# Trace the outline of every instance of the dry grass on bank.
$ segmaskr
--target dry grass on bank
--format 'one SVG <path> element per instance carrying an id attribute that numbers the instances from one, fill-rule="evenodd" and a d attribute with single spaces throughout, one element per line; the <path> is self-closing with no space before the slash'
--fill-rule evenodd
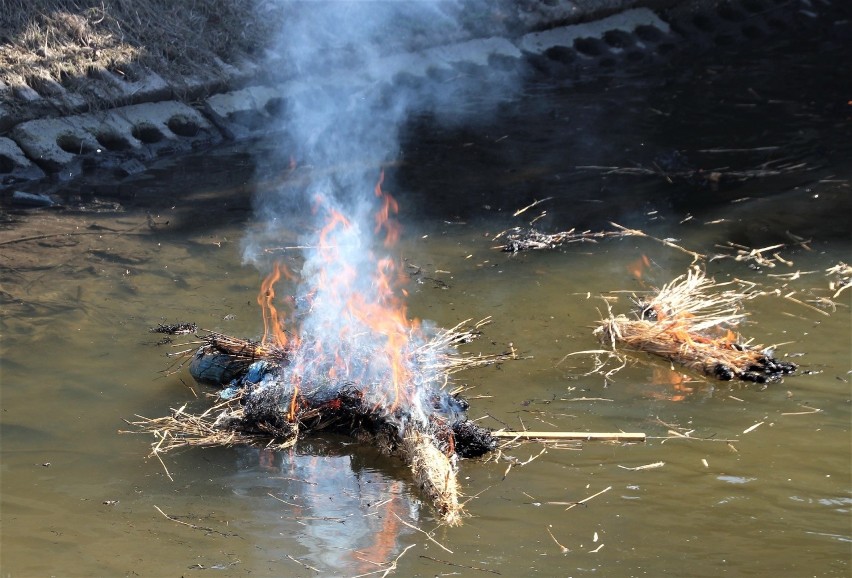
<path id="1" fill-rule="evenodd" d="M 212 65 L 217 57 L 227 62 L 242 54 L 249 56 L 263 52 L 278 25 L 274 12 L 261 13 L 259 0 L 66 0 L 0 0 L 0 80 L 11 86 L 26 84 L 38 90 L 43 87 L 45 77 L 70 88 L 93 68 L 104 68 L 132 78 L 136 67 L 141 66 L 152 70 L 168 79 L 174 79 Z"/>

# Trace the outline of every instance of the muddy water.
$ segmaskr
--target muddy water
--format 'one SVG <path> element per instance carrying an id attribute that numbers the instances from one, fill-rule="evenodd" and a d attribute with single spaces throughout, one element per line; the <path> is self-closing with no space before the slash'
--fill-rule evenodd
<path id="1" fill-rule="evenodd" d="M 849 257 L 849 138 L 838 94 L 812 82 L 792 88 L 777 108 L 771 84 L 758 101 L 737 71 L 708 65 L 673 87 L 619 80 L 583 88 L 535 90 L 502 108 L 488 123 L 464 128 L 441 128 L 424 119 L 411 126 L 404 163 L 388 171 L 388 189 L 400 199 L 405 234 L 395 253 L 407 265 L 410 313 L 445 326 L 490 316 L 493 321 L 469 351 L 500 352 L 514 349 L 522 359 L 462 374 L 473 416 L 488 426 L 552 430 L 639 431 L 650 436 L 645 444 L 589 443 L 546 448 L 534 443 L 506 449 L 498 459 L 464 461 L 459 469 L 470 516 L 461 528 L 438 528 L 429 505 L 421 502 L 404 466 L 346 438 L 314 438 L 283 454 L 241 447 L 189 451 L 146 460 L 151 437 L 118 433 L 135 414 L 157 417 L 205 393 L 184 371 L 164 376 L 170 349 L 147 329 L 161 322 L 191 321 L 229 334 L 257 337 L 262 325 L 255 299 L 262 274 L 241 264 L 239 243 L 251 218 L 250 194 L 270 187 L 254 181 L 247 151 L 222 150 L 163 166 L 150 178 L 120 185 L 123 212 L 46 213 L 15 217 L 2 238 L 43 237 L 3 246 L 1 567 L 4 576 L 178 576 L 211 571 L 223 576 L 352 576 L 384 570 L 396 557 L 400 576 L 644 576 L 848 575 L 852 537 L 850 529 L 850 291 L 833 299 L 826 270 Z M 768 294 L 748 302 L 749 320 L 741 332 L 801 365 L 801 373 L 764 389 L 683 376 L 664 363 L 640 356 L 608 380 L 594 373 L 594 356 L 569 354 L 599 348 L 590 330 L 609 304 L 617 313 L 629 310 L 629 297 L 685 273 L 692 257 L 649 238 L 629 237 L 511 256 L 493 249 L 495 234 L 541 215 L 538 224 L 550 232 L 577 227 L 604 230 L 611 219 L 711 257 L 729 240 L 756 249 L 784 242 L 771 266 L 722 258 L 705 263 L 716 280 L 742 279 Z M 731 183 L 617 174 L 577 166 L 650 166 L 684 149 L 692 166 L 747 170 L 787 156 L 807 169 Z M 781 150 L 699 153 L 701 149 L 781 146 Z M 553 198 L 513 218 L 513 212 L 547 196 Z M 294 231 L 307 217 L 293 214 Z"/>

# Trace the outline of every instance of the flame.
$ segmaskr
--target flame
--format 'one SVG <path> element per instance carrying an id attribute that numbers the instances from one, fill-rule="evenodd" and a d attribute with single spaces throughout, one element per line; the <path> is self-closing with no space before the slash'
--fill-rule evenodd
<path id="1" fill-rule="evenodd" d="M 346 229 L 351 227 L 351 222 L 343 214 L 338 211 L 333 209 L 329 209 L 330 215 L 329 219 L 320 232 L 320 249 L 325 255 L 329 255 L 335 248 L 334 244 L 331 241 L 335 230 L 340 227 Z M 322 204 L 322 199 L 318 198 L 315 200 Z"/>
<path id="2" fill-rule="evenodd" d="M 314 247 L 306 260 L 302 273 L 305 283 L 300 292 L 299 305 L 306 304 L 308 311 L 293 314 L 301 326 L 289 328 L 290 337 L 284 332 L 283 319 L 274 305 L 275 285 L 282 276 L 292 279 L 290 271 L 278 262 L 262 284 L 258 300 L 264 317 L 264 341 L 287 347 L 291 363 L 284 375 L 294 391 L 289 406 L 290 420 L 296 419 L 300 392 L 309 397 L 313 388 L 333 388 L 335 384 L 355 386 L 375 408 L 392 413 L 405 403 L 414 409 L 418 385 L 413 372 L 415 347 L 412 337 L 421 331 L 419 320 L 409 320 L 400 285 L 405 278 L 390 257 L 377 258 L 359 237 L 363 230 L 358 223 L 338 209 L 333 199 L 318 193 L 314 198 L 316 211 L 325 222 L 316 234 Z M 382 172 L 374 189 L 379 200 L 374 219 L 374 234 L 384 233 L 384 245 L 389 246 L 399 238 L 400 227 L 392 218 L 398 211 L 398 203 L 381 189 L 384 176 Z"/>
<path id="3" fill-rule="evenodd" d="M 299 393 L 301 389 L 301 376 L 293 372 L 292 379 L 293 391 L 287 419 L 291 423 L 295 422 L 298 408 L 297 402 Z"/>
<path id="4" fill-rule="evenodd" d="M 382 353 L 390 369 L 390 399 L 382 399 L 381 404 L 386 406 L 390 411 L 395 411 L 403 400 L 410 400 L 410 396 L 407 390 L 410 385 L 410 372 L 408 368 L 408 342 L 409 322 L 406 316 L 406 308 L 400 305 L 387 307 L 382 303 L 371 303 L 356 295 L 349 303 L 349 310 L 352 315 L 368 327 L 375 333 L 385 338 L 385 342 Z M 416 321 L 411 326 L 416 327 Z"/>
<path id="5" fill-rule="evenodd" d="M 278 310 L 274 304 L 275 292 L 274 286 L 280 279 L 282 275 L 291 280 L 293 276 L 287 267 L 282 262 L 275 262 L 271 273 L 263 281 L 256 301 L 261 307 L 264 326 L 264 334 L 261 342 L 263 346 L 271 344 L 285 347 L 289 341 L 283 327 L 283 320 L 279 318 Z"/>
<path id="6" fill-rule="evenodd" d="M 390 194 L 383 192 L 381 186 L 384 179 L 384 172 L 382 171 L 375 187 L 375 196 L 381 199 L 382 206 L 375 216 L 376 224 L 375 233 L 379 233 L 383 228 L 385 231 L 385 239 L 384 243 L 386 247 L 392 246 L 398 241 L 400 234 L 400 228 L 397 222 L 390 219 L 391 214 L 397 214 L 399 209 L 398 203 Z"/>
<path id="7" fill-rule="evenodd" d="M 349 315 L 367 328 L 384 343 L 380 350 L 376 352 L 390 369 L 389 398 L 383 396 L 376 404 L 386 406 L 391 413 L 404 401 L 411 401 L 412 397 L 408 389 L 411 385 L 409 344 L 409 334 L 419 328 L 419 320 L 408 320 L 406 306 L 394 291 L 395 282 L 399 277 L 395 276 L 396 268 L 392 258 L 386 257 L 378 260 L 371 284 L 374 291 L 370 296 L 355 292 L 349 297 L 346 308 Z"/>
<path id="8" fill-rule="evenodd" d="M 291 342 L 284 330 L 284 324 L 274 303 L 275 295 L 275 285 L 283 276 L 291 280 L 295 277 L 282 262 L 274 262 L 272 272 L 263 280 L 257 300 L 261 307 L 264 326 L 264 334 L 261 341 L 261 345 L 274 345 L 282 348 L 295 347 L 298 342 L 298 337 Z M 295 422 L 299 389 L 298 383 L 294 383 L 293 393 L 288 414 L 288 421 Z"/>

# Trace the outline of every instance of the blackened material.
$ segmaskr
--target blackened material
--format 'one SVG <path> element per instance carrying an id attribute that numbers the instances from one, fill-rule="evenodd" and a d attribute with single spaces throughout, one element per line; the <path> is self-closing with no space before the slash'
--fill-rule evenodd
<path id="1" fill-rule="evenodd" d="M 762 384 L 779 382 L 786 375 L 794 373 L 797 368 L 795 364 L 778 360 L 768 355 L 764 355 L 759 358 L 757 362 L 746 367 L 745 370 L 733 368 L 723 364 L 717 364 L 713 369 L 712 373 L 718 379 L 724 381 L 729 381 L 735 378 L 745 381 L 748 381 Z"/>
<path id="2" fill-rule="evenodd" d="M 291 439 L 297 434 L 297 424 L 289 421 L 286 412 L 282 410 L 276 397 L 261 394 L 253 396 L 251 391 L 245 395 L 244 409 L 241 427 L 244 431 L 257 431 L 269 434 L 276 438 Z"/>
<path id="3" fill-rule="evenodd" d="M 455 449 L 457 454 L 463 458 L 472 458 L 479 457 L 495 449 L 497 444 L 496 439 L 492 436 L 490 431 L 477 425 L 468 419 L 455 422 L 452 426 L 455 438 Z"/>
<path id="4" fill-rule="evenodd" d="M 183 335 L 197 333 L 198 327 L 196 323 L 178 323 L 176 324 L 158 324 L 158 326 L 149 330 L 152 332 L 161 333 L 171 335 Z"/>
<path id="5" fill-rule="evenodd" d="M 246 362 L 229 354 L 212 352 L 206 348 L 200 348 L 194 355 L 190 364 L 189 370 L 194 379 L 200 383 L 220 387 L 225 387 L 234 379 L 243 376 L 246 371 Z"/>
<path id="6" fill-rule="evenodd" d="M 793 373 L 798 368 L 795 364 L 778 360 L 768 355 L 763 355 L 756 364 L 751 365 L 739 376 L 741 380 L 752 381 L 758 383 L 772 383 L 780 381 L 784 375 Z"/>

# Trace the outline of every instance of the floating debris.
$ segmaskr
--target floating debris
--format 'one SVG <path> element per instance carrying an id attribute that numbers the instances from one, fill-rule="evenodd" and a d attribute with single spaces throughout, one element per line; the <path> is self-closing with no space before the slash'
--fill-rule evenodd
<path id="1" fill-rule="evenodd" d="M 495 236 L 492 240 L 505 239 L 505 243 L 494 248 L 511 253 L 529 250 L 536 250 L 555 249 L 567 244 L 587 242 L 596 243 L 600 238 L 643 237 L 657 242 L 667 247 L 675 249 L 691 256 L 694 262 L 704 259 L 705 255 L 690 250 L 678 245 L 671 239 L 662 239 L 648 234 L 640 230 L 626 227 L 614 222 L 609 222 L 615 230 L 607 231 L 589 231 L 577 232 L 574 228 L 566 231 L 549 234 L 544 233 L 532 227 L 516 227 L 503 231 Z"/>
<path id="2" fill-rule="evenodd" d="M 648 352 L 720 380 L 726 381 L 735 379 L 760 383 L 778 382 L 785 375 L 795 371 L 797 365 L 776 359 L 771 348 L 748 345 L 732 330 L 746 315 L 740 311 L 740 303 L 749 295 L 729 290 L 718 292 L 718 285 L 697 267 L 693 267 L 687 274 L 676 278 L 649 299 L 637 301 L 634 316 L 612 315 L 602 321 L 593 333 L 614 351 L 621 345 L 635 351 Z"/>
<path id="3" fill-rule="evenodd" d="M 840 261 L 838 264 L 826 270 L 826 275 L 832 278 L 829 282 L 829 289 L 835 292 L 831 298 L 837 298 L 843 291 L 852 287 L 852 266 Z"/>
<path id="4" fill-rule="evenodd" d="M 496 247 L 505 252 L 516 253 L 521 251 L 532 250 L 554 249 L 566 244 L 584 242 L 595 242 L 599 239 L 614 236 L 622 236 L 621 232 L 593 232 L 589 231 L 577 232 L 573 229 L 567 231 L 548 234 L 542 232 L 532 227 L 528 228 L 516 227 L 502 232 L 493 238 L 495 241 L 505 237 L 505 243 Z"/>
<path id="5" fill-rule="evenodd" d="M 151 328 L 150 331 L 156 333 L 160 333 L 170 335 L 184 335 L 193 334 L 198 331 L 198 326 L 194 323 L 178 323 L 176 324 L 158 324 L 157 327 Z"/>
<path id="6" fill-rule="evenodd" d="M 685 157 L 678 153 L 667 158 L 659 157 L 649 166 L 636 165 L 627 167 L 588 165 L 575 167 L 578 169 L 596 171 L 604 175 L 652 176 L 661 178 L 671 184 L 678 182 L 694 185 L 716 187 L 722 184 L 737 183 L 753 179 L 758 179 L 798 173 L 814 169 L 806 163 L 781 159 L 765 162 L 755 167 L 737 170 L 731 170 L 726 167 L 719 167 L 707 169 L 695 168 L 685 161 Z M 712 152 L 722 152 L 720 149 Z"/>
<path id="7" fill-rule="evenodd" d="M 250 445 L 279 449 L 293 446 L 300 436 L 330 431 L 351 436 L 407 462 L 420 489 L 432 502 L 445 523 L 455 525 L 461 522 L 462 507 L 459 503 L 456 472 L 458 459 L 480 456 L 496 448 L 496 440 L 489 431 L 466 418 L 468 403 L 456 393 L 436 388 L 431 391 L 427 407 L 416 407 L 409 403 L 376 402 L 363 384 L 352 382 L 302 383 L 298 390 L 281 380 L 282 370 L 291 364 L 293 352 L 290 346 L 235 338 L 207 330 L 202 337 L 202 345 L 196 350 L 178 354 L 190 359 L 190 372 L 197 381 L 222 387 L 213 405 L 198 415 L 188 411 L 186 405 L 172 411 L 170 416 L 153 419 L 142 417 L 130 422 L 139 432 L 153 434 L 152 454 L 156 456 L 183 447 Z M 466 355 L 458 353 L 455 347 L 476 337 L 487 319 L 468 327 L 458 326 L 438 333 L 415 352 L 415 358 L 431 365 L 428 371 L 448 377 L 457 371 L 491 364 L 508 357 L 504 355 Z"/>

